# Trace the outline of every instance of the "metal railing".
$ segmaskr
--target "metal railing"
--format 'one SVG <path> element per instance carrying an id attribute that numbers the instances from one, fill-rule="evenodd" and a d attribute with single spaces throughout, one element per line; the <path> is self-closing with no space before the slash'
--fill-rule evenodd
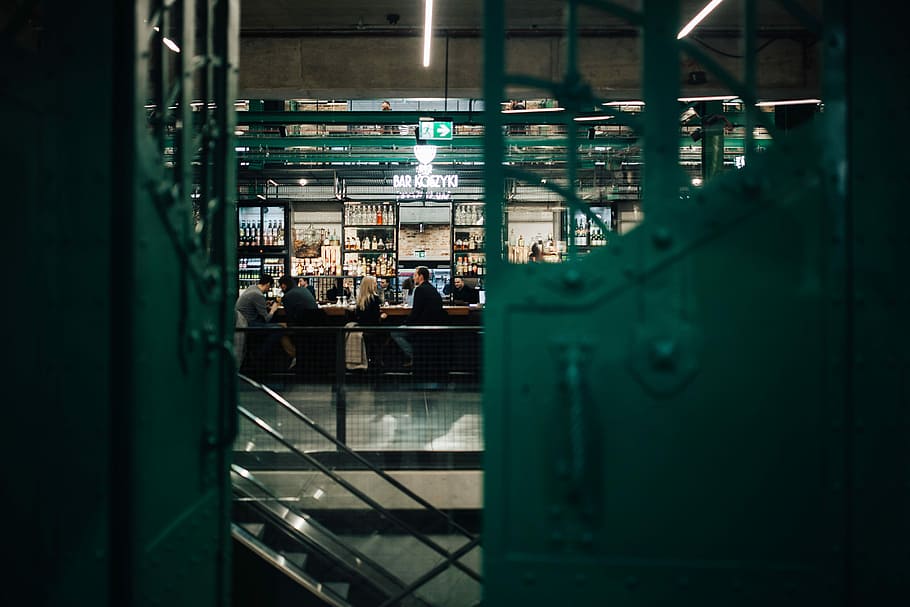
<path id="1" fill-rule="evenodd" d="M 255 391 L 282 412 L 283 426 L 273 423 L 242 406 L 237 407 L 241 422 L 267 439 L 272 449 L 279 447 L 299 459 L 305 472 L 324 475 L 325 483 L 316 490 L 348 508 L 354 507 L 365 512 L 378 513 L 387 524 L 396 536 L 411 538 L 415 543 L 411 552 L 419 547 L 437 560 L 416 575 L 400 575 L 401 583 L 383 604 L 396 604 L 403 598 L 412 594 L 448 570 L 455 569 L 477 584 L 482 582 L 479 572 L 459 560 L 480 545 L 480 538 L 395 478 L 350 448 L 341 440 L 297 408 L 275 390 L 253 379 L 240 374 L 241 385 Z M 335 449 L 357 463 L 359 468 L 374 476 L 375 482 L 355 482 L 344 473 L 329 466 L 313 453 L 306 451 L 284 435 L 283 429 L 289 425 L 288 420 L 327 441 Z M 235 465 L 234 474 L 257 487 L 273 506 L 281 506 L 297 517 L 318 516 L 327 512 L 327 505 L 299 499 L 280 498 L 281 487 L 268 487 L 269 483 L 279 482 L 266 475 L 254 479 L 249 472 Z M 468 540 L 449 550 L 426 532 L 429 528 Z M 406 510 L 422 512 L 424 524 L 419 529 L 417 524 L 404 519 L 399 512 L 402 503 L 407 503 Z M 364 485 L 374 488 L 383 483 L 382 497 L 374 497 Z M 394 570 L 395 562 L 378 563 L 390 571 Z M 390 492 L 400 496 L 389 499 Z M 398 508 L 390 506 L 392 502 L 399 504 Z M 316 509 L 307 511 L 308 504 Z"/>
<path id="2" fill-rule="evenodd" d="M 466 412 L 461 425 L 467 427 L 469 437 L 452 450 L 481 451 L 480 418 L 481 353 L 483 328 L 475 326 L 319 326 L 276 328 L 237 328 L 235 347 L 241 372 L 248 380 L 270 386 L 278 393 L 292 393 L 306 397 L 309 409 L 321 413 L 308 416 L 328 426 L 328 415 L 334 416 L 334 439 L 347 445 L 352 429 L 360 449 L 376 431 L 361 414 L 352 416 L 365 401 L 392 408 L 419 393 L 423 406 L 433 398 L 433 413 L 444 412 L 446 419 L 434 420 L 436 436 Z M 412 439 L 430 442 L 432 434 Z"/>

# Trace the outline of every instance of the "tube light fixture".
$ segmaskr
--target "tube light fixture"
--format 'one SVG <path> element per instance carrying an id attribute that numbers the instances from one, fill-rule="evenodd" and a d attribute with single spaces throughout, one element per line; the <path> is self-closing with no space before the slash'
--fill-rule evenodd
<path id="1" fill-rule="evenodd" d="M 678 98 L 678 101 L 686 103 L 700 101 L 727 101 L 737 98 L 732 95 L 716 95 L 714 96 L 686 97 L 682 97 Z"/>
<path id="2" fill-rule="evenodd" d="M 502 110 L 502 113 L 531 113 L 548 112 L 552 112 L 565 111 L 565 108 L 558 107 L 556 108 L 543 108 L 529 109 L 507 110 Z"/>
<path id="3" fill-rule="evenodd" d="M 720 4 L 724 0 L 711 0 L 704 8 L 683 27 L 677 35 L 677 39 L 681 39 L 685 37 Z"/>
<path id="4" fill-rule="evenodd" d="M 267 180 L 267 184 L 273 186 L 278 186 L 278 183 L 274 180 L 270 178 L 268 179 Z"/>
<path id="5" fill-rule="evenodd" d="M 606 115 L 602 116 L 585 116 L 575 117 L 574 121 L 580 122 L 591 121 L 601 121 L 610 119 L 614 117 L 613 115 Z"/>
<path id="6" fill-rule="evenodd" d="M 174 42 L 167 37 L 163 37 L 162 40 L 167 47 L 174 52 L 179 53 L 181 52 L 179 46 Z M 160 28 L 157 26 L 153 26 L 154 31 L 160 33 Z"/>
<path id="7" fill-rule="evenodd" d="M 823 103 L 821 99 L 796 99 L 794 100 L 762 101 L 755 104 L 759 107 L 794 105 L 817 104 Z"/>
<path id="8" fill-rule="evenodd" d="M 601 104 L 604 106 L 612 107 L 621 106 L 644 106 L 645 102 L 641 100 L 633 100 L 629 101 L 617 101 L 605 102 Z"/>
<path id="9" fill-rule="evenodd" d="M 432 22 L 433 0 L 425 0 L 425 13 L 423 57 L 423 66 L 427 68 L 430 64 L 430 47 L 432 32 Z"/>

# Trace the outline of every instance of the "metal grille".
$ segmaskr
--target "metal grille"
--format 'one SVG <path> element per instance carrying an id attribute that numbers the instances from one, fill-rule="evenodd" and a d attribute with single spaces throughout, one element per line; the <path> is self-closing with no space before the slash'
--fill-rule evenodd
<path id="1" fill-rule="evenodd" d="M 272 387 L 296 407 L 355 451 L 482 451 L 480 360 L 482 328 L 461 326 L 435 327 L 336 327 L 238 328 L 236 344 L 241 373 Z M 315 450 L 333 449 L 327 442 L 279 411 L 273 417 L 287 437 L 302 449 Z M 242 451 L 271 450 L 274 444 L 256 444 L 255 432 L 246 432 L 242 424 L 236 447 Z M 258 392 L 240 391 L 240 403 L 262 413 L 257 404 Z"/>

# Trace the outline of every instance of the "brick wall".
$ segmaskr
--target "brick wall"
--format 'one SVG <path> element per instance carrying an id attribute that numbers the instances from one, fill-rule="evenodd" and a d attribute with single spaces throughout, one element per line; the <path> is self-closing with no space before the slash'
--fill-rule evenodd
<path id="1" fill-rule="evenodd" d="M 424 225 L 424 232 L 419 232 L 418 226 L 405 225 L 400 227 L 399 238 L 399 255 L 403 257 L 413 257 L 415 250 L 422 249 L 426 251 L 426 258 L 450 258 L 450 229 L 448 225 Z"/>

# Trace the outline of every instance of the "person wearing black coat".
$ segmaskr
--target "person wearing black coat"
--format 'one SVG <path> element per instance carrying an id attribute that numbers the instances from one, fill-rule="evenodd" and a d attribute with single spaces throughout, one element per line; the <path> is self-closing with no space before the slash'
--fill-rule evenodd
<path id="1" fill-rule="evenodd" d="M 420 265 L 415 271 L 414 278 L 416 286 L 413 297 L 413 303 L 411 311 L 403 324 L 415 326 L 442 324 L 446 318 L 442 306 L 442 300 L 440 294 L 429 282 L 430 278 L 428 268 Z"/>
<path id="2" fill-rule="evenodd" d="M 285 316 L 288 324 L 293 325 L 300 325 L 307 316 L 307 311 L 314 310 L 318 308 L 316 300 L 307 288 L 295 286 L 295 282 L 292 277 L 285 275 L 279 279 L 279 286 L 283 293 L 282 298 L 282 302 L 285 312 Z"/>
<path id="3" fill-rule="evenodd" d="M 380 309 L 381 302 L 375 277 L 368 275 L 363 277 L 360 287 L 354 312 L 355 321 L 359 324 L 364 325 L 379 325 L 383 316 Z"/>
<path id="4" fill-rule="evenodd" d="M 414 276 L 416 285 L 414 292 L 412 310 L 403 324 L 411 326 L 438 325 L 445 324 L 447 318 L 442 306 L 442 298 L 436 289 L 431 285 L 429 271 L 427 267 L 421 266 L 416 268 Z M 415 377 L 423 377 L 429 379 L 435 371 L 440 373 L 444 371 L 439 357 L 441 353 L 437 335 L 411 332 L 407 337 L 411 347 L 412 366 Z"/>

